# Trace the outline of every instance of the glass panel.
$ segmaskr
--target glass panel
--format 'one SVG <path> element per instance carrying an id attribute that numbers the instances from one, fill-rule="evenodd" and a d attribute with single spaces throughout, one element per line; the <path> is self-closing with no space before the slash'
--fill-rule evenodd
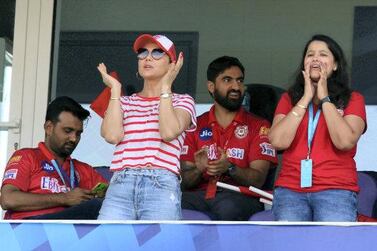
<path id="1" fill-rule="evenodd" d="M 10 100 L 11 85 L 12 65 L 12 55 L 5 49 L 7 48 L 5 39 L 1 39 L 0 46 L 0 51 L 1 51 L 0 55 L 3 55 L 3 58 L 0 59 L 0 69 L 1 73 L 0 76 L 4 76 L 0 80 L 0 122 L 9 122 Z M 5 167 L 7 159 L 7 154 L 8 136 L 8 130 L 0 130 L 0 152 L 5 154 L 0 154 L 0 168 Z"/>

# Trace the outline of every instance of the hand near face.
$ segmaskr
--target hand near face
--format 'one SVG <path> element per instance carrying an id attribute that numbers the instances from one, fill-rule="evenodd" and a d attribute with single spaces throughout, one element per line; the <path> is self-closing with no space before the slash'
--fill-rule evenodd
<path id="1" fill-rule="evenodd" d="M 101 75 L 104 83 L 106 83 L 104 84 L 110 88 L 117 87 L 117 88 L 121 88 L 121 83 L 116 79 L 107 73 L 107 69 L 104 63 L 100 63 L 97 67 L 97 68 Z"/>
<path id="2" fill-rule="evenodd" d="M 227 158 L 227 155 L 225 150 L 218 147 L 218 151 L 220 155 L 220 158 L 216 160 L 210 161 L 208 162 L 207 173 L 209 175 L 213 176 L 217 176 L 222 174 L 228 171 L 228 166 L 229 168 L 230 163 Z"/>
<path id="3" fill-rule="evenodd" d="M 305 70 L 303 71 L 302 72 L 305 82 L 304 89 L 304 98 L 305 96 L 309 103 L 310 102 L 314 96 L 315 90 L 315 88 L 313 83 L 310 77 L 310 62 L 305 65 Z"/>
<path id="4" fill-rule="evenodd" d="M 322 63 L 321 61 L 320 66 L 320 78 L 317 85 L 317 96 L 319 100 L 323 99 L 324 97 L 328 96 L 327 80 L 328 74 L 326 68 L 327 70 L 327 66 L 326 63 Z"/>
<path id="5" fill-rule="evenodd" d="M 169 68 L 167 72 L 162 78 L 160 81 L 161 81 L 162 85 L 162 90 L 166 89 L 170 89 L 180 70 L 183 64 L 183 53 L 181 52 L 180 51 L 177 62 L 171 62 L 169 66 Z"/>

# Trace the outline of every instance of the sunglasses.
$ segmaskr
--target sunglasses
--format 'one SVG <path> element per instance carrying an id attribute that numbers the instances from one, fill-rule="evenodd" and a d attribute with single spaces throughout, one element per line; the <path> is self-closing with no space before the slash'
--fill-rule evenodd
<path id="1" fill-rule="evenodd" d="M 137 51 L 137 55 L 138 59 L 142 60 L 146 58 L 150 53 L 153 59 L 158 60 L 162 58 L 165 54 L 165 51 L 162 50 L 157 48 L 152 50 L 151 52 L 144 48 L 142 48 Z"/>

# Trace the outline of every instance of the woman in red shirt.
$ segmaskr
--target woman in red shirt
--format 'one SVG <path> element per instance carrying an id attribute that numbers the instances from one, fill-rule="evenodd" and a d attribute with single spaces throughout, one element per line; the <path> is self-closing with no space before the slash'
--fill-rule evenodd
<path id="1" fill-rule="evenodd" d="M 306 44 L 296 81 L 282 97 L 275 112 L 274 120 L 269 135 L 270 143 L 278 150 L 284 150 L 282 168 L 275 185 L 273 211 L 276 219 L 282 221 L 355 221 L 357 213 L 357 194 L 358 190 L 356 166 L 353 158 L 356 152 L 356 145 L 359 138 L 366 129 L 366 117 L 364 99 L 362 95 L 350 89 L 346 61 L 342 49 L 332 38 L 324 35 L 315 35 Z"/>

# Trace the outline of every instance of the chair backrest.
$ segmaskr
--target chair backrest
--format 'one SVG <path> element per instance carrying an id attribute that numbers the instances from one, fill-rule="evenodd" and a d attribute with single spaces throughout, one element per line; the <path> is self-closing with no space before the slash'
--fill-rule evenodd
<path id="1" fill-rule="evenodd" d="M 209 221 L 211 220 L 209 216 L 204 213 L 203 213 L 199 211 L 192 210 L 186 209 L 182 209 L 182 220 L 194 220 Z"/>
<path id="2" fill-rule="evenodd" d="M 360 191 L 358 195 L 358 212 L 361 214 L 371 217 L 373 217 L 373 208 L 377 198 L 377 184 L 375 180 L 369 175 L 365 173 L 361 172 L 358 172 L 358 182 L 360 189 Z"/>
<path id="3" fill-rule="evenodd" d="M 281 95 L 285 90 L 279 87 L 271 85 L 265 84 L 248 84 L 247 87 L 247 92 L 249 96 L 249 111 L 271 122 L 272 122 L 275 110 L 276 107 Z"/>
<path id="4" fill-rule="evenodd" d="M 274 214 L 273 216 L 272 210 L 266 210 L 253 214 L 249 219 L 249 221 L 275 221 Z"/>
<path id="5" fill-rule="evenodd" d="M 99 167 L 94 167 L 94 168 L 98 173 L 102 175 L 102 177 L 106 179 L 106 180 L 110 182 L 110 180 L 113 174 L 113 172 L 111 172 L 108 166 L 97 166 Z"/>

